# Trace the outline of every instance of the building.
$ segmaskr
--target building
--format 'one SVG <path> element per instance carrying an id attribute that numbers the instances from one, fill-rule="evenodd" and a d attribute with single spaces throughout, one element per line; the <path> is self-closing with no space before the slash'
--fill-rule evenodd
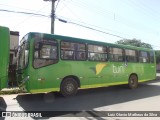
<path id="1" fill-rule="evenodd" d="M 17 86 L 16 76 L 16 72 L 17 62 L 16 64 L 17 60 L 17 53 L 19 42 L 19 32 L 15 31 L 10 31 L 10 58 L 9 67 L 8 76 L 9 74 L 9 79 L 8 83 L 9 87 L 12 87 Z"/>
<path id="2" fill-rule="evenodd" d="M 16 53 L 18 48 L 19 42 L 19 32 L 15 31 L 10 31 L 10 64 L 13 65 L 11 64 L 16 64 L 17 56 L 16 58 Z"/>

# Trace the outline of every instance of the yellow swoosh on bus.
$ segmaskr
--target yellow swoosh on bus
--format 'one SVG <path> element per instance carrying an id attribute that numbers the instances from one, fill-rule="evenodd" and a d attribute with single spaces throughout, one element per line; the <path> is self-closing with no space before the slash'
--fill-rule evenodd
<path id="1" fill-rule="evenodd" d="M 98 75 L 107 64 L 105 63 L 100 63 L 96 65 L 96 75 Z"/>

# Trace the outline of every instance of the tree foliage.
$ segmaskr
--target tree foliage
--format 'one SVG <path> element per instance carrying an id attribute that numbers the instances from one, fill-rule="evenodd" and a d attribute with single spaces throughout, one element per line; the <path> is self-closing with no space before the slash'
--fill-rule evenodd
<path id="1" fill-rule="evenodd" d="M 117 44 L 130 45 L 140 47 L 148 48 L 153 49 L 151 45 L 147 43 L 141 42 L 141 40 L 133 39 L 132 40 L 128 39 L 123 39 L 121 40 L 120 40 L 116 42 Z M 156 56 L 156 60 L 157 64 L 160 63 L 160 50 L 156 50 L 155 52 Z"/>
<path id="2" fill-rule="evenodd" d="M 133 39 L 132 40 L 128 39 L 123 39 L 121 40 L 120 40 L 116 42 L 117 44 L 130 45 L 138 47 L 141 47 L 153 49 L 151 45 L 147 43 L 141 42 L 141 40 Z"/>

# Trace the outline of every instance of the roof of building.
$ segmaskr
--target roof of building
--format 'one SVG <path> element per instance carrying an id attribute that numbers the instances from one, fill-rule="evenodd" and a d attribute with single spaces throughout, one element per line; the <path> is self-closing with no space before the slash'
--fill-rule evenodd
<path id="1" fill-rule="evenodd" d="M 19 32 L 17 31 L 10 31 L 10 35 L 14 35 L 19 36 Z"/>

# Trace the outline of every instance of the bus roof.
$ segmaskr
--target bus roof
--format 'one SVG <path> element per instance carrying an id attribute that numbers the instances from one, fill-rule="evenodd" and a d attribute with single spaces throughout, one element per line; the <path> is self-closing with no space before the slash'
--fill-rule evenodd
<path id="1" fill-rule="evenodd" d="M 129 45 L 127 45 L 112 43 L 104 42 L 97 40 L 84 39 L 80 38 L 71 37 L 67 36 L 59 35 L 44 33 L 35 32 L 31 32 L 27 34 L 32 36 L 36 35 L 35 34 L 45 38 L 51 39 L 55 38 L 53 39 L 58 39 L 63 40 L 77 42 L 85 42 L 90 44 L 94 44 L 106 46 L 108 45 L 108 46 L 121 48 L 132 49 L 140 50 L 149 51 L 153 51 L 153 49 L 146 48 L 133 46 Z"/>

